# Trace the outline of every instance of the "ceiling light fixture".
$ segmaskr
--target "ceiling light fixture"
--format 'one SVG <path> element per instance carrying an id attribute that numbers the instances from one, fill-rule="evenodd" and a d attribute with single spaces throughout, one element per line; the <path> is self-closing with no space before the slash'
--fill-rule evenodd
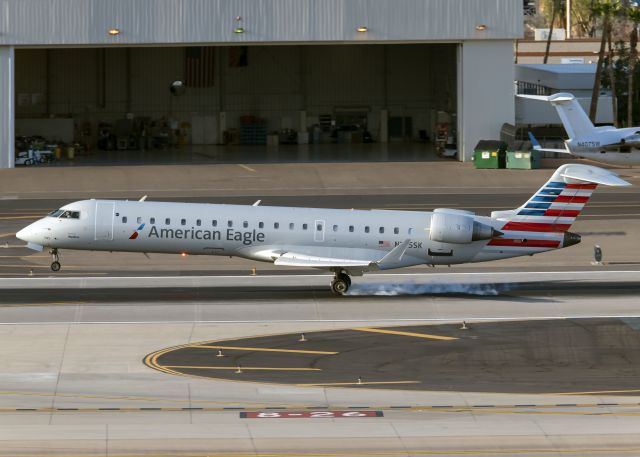
<path id="1" fill-rule="evenodd" d="M 476 30 L 479 31 L 483 31 L 487 29 L 487 25 L 483 24 L 480 24 L 476 25 Z"/>
<path id="2" fill-rule="evenodd" d="M 112 28 L 108 30 L 108 34 L 112 36 L 116 36 L 120 34 L 121 33 L 119 29 L 117 28 Z"/>
<path id="3" fill-rule="evenodd" d="M 238 27 L 234 28 L 234 33 L 239 34 L 241 34 L 245 32 L 245 29 L 242 27 Z"/>
<path id="4" fill-rule="evenodd" d="M 364 33 L 368 31 L 368 27 L 366 26 L 358 26 L 356 30 L 358 31 L 356 32 Z"/>

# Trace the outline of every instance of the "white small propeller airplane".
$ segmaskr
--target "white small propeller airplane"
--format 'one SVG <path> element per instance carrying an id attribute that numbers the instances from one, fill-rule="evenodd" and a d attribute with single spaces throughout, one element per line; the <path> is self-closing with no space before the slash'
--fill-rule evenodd
<path id="1" fill-rule="evenodd" d="M 530 131 L 529 136 L 534 150 L 565 153 L 603 163 L 615 165 L 640 165 L 640 127 L 634 127 L 617 129 L 612 126 L 595 127 L 581 106 L 573 95 L 569 93 L 559 93 L 549 96 L 525 95 L 518 94 L 518 97 L 550 102 L 556 109 L 560 118 L 569 137 L 565 142 L 565 149 L 555 149 L 543 148 Z"/>
<path id="2" fill-rule="evenodd" d="M 631 185 L 610 171 L 584 164 L 566 164 L 557 169 L 547 183 L 523 205 L 514 210 L 494 212 L 488 217 L 457 209 L 437 209 L 432 212 L 328 209 L 259 206 L 259 201 L 252 206 L 163 202 L 135 201 L 107 200 L 84 200 L 68 204 L 19 231 L 16 236 L 34 250 L 49 248 L 53 258 L 52 271 L 60 270 L 58 249 L 237 256 L 283 266 L 310 267 L 332 271 L 335 275 L 330 287 L 337 295 L 347 292 L 351 283 L 350 275 L 359 276 L 368 271 L 392 269 L 424 264 L 435 266 L 487 261 L 529 255 L 570 246 L 580 242 L 580 236 L 568 231 L 598 184 L 613 186 Z"/>

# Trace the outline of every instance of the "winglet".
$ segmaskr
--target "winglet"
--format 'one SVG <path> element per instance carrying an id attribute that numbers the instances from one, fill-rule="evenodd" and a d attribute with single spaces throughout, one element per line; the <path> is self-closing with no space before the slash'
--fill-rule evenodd
<path id="1" fill-rule="evenodd" d="M 144 201 L 147 199 L 147 195 L 144 195 L 143 197 L 139 199 L 139 202 L 143 202 Z"/>
<path id="2" fill-rule="evenodd" d="M 261 200 L 258 200 L 251 205 L 253 206 L 259 206 L 261 202 Z"/>
<path id="3" fill-rule="evenodd" d="M 408 248 L 410 244 L 410 239 L 407 239 L 395 247 L 385 255 L 382 259 L 375 263 L 376 265 L 381 266 L 387 264 L 392 264 L 399 263 Z"/>

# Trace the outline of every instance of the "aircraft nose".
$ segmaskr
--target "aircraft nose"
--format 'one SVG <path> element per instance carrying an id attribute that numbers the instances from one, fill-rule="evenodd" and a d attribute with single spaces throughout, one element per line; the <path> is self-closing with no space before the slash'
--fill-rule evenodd
<path id="1" fill-rule="evenodd" d="M 38 230 L 34 225 L 36 224 L 32 224 L 22 229 L 16 233 L 16 237 L 24 241 L 29 242 L 37 243 L 42 241 L 37 235 Z"/>
<path id="2" fill-rule="evenodd" d="M 26 241 L 28 241 L 27 236 L 28 238 L 29 230 L 30 232 L 29 227 L 25 227 L 16 233 L 16 237 L 21 240 Z"/>

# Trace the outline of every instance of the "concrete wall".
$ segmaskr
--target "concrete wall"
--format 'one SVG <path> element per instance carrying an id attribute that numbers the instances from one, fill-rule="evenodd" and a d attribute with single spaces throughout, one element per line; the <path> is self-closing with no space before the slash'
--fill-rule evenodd
<path id="1" fill-rule="evenodd" d="M 497 42 L 486 42 L 474 41 L 464 42 L 460 48 L 459 71 L 460 91 L 458 95 L 458 115 L 459 139 L 461 143 L 462 159 L 466 161 L 471 160 L 474 147 L 480 139 L 499 139 L 500 129 L 503 123 L 515 124 L 514 96 L 515 92 L 514 81 L 513 44 L 510 39 Z"/>
<path id="2" fill-rule="evenodd" d="M 522 36 L 522 2 L 518 0 L 0 0 L 0 43 L 21 46 L 105 46 L 129 44 L 241 43 L 350 42 L 396 42 L 453 41 L 475 39 L 515 39 Z M 370 30 L 366 33 L 357 33 L 356 28 L 365 25 Z M 118 36 L 110 36 L 108 31 L 114 28 L 121 30 Z M 246 32 L 240 34 L 232 32 L 240 25 Z M 478 24 L 486 25 L 486 30 L 476 30 Z"/>

